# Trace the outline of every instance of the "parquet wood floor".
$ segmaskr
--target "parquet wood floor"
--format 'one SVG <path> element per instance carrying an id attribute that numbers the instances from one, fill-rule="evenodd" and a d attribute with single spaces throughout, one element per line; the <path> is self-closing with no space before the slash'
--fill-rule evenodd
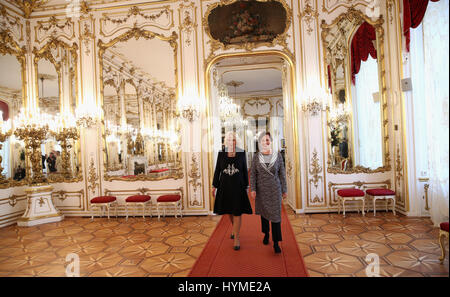
<path id="1" fill-rule="evenodd" d="M 73 253 L 78 254 L 80 261 L 80 276 L 147 276 L 170 277 L 187 276 L 219 220 L 220 216 L 186 216 L 182 218 L 166 217 L 159 221 L 155 218 L 131 218 L 127 221 L 123 218 L 95 218 L 93 222 L 89 218 L 67 217 L 61 222 L 29 227 L 8 226 L 0 229 L 0 276 L 65 276 L 67 264 L 66 255 Z M 366 259 L 367 254 L 375 254 L 379 256 L 381 276 L 449 276 L 448 255 L 443 265 L 439 263 L 440 250 L 437 237 L 439 230 L 432 226 L 431 219 L 408 217 L 378 211 L 375 218 L 371 212 L 364 217 L 356 213 L 348 213 L 346 218 L 337 214 L 308 214 L 298 215 L 289 210 L 288 215 L 310 276 L 366 276 L 366 268 L 372 259 Z"/>
<path id="2" fill-rule="evenodd" d="M 371 253 L 376 255 L 380 264 L 379 272 L 380 276 L 428 277 L 433 276 L 449 277 L 448 242 L 447 243 L 447 257 L 442 265 L 439 260 L 441 252 L 438 240 L 439 228 L 433 226 L 430 218 L 408 217 L 390 212 L 377 211 L 376 216 L 371 212 L 363 216 L 357 213 L 348 213 L 345 218 L 340 214 L 333 213 L 321 214 L 305 214 L 299 215 L 291 212 L 288 216 L 293 228 L 307 268 L 311 276 L 350 276 L 363 277 L 367 276 L 366 270 L 369 264 L 374 262 Z M 369 273 L 375 272 L 369 268 Z"/>

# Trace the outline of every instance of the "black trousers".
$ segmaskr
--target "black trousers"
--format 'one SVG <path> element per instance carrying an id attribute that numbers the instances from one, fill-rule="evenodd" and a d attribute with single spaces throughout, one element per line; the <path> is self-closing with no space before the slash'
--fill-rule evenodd
<path id="1" fill-rule="evenodd" d="M 275 223 L 276 222 L 271 222 L 272 234 L 272 238 L 273 242 L 275 242 L 282 241 L 281 226 L 281 222 Z M 261 216 L 261 220 L 262 232 L 266 234 L 267 233 L 269 233 L 270 229 L 269 222 L 268 220 Z"/>

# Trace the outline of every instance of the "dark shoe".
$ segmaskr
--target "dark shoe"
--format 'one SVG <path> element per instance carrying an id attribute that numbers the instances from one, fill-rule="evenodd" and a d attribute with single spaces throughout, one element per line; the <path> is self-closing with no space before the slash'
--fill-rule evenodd
<path id="1" fill-rule="evenodd" d="M 233 239 L 234 239 L 234 234 L 231 234 L 230 238 Z"/>
<path id="2" fill-rule="evenodd" d="M 234 250 L 236 250 L 236 251 L 240 249 L 240 244 L 239 239 L 235 239 L 237 240 L 237 245 L 235 240 L 234 246 Z"/>
<path id="3" fill-rule="evenodd" d="M 263 244 L 266 245 L 269 243 L 269 234 L 267 233 L 266 232 L 263 240 Z"/>
<path id="4" fill-rule="evenodd" d="M 281 250 L 277 242 L 275 245 L 274 243 L 274 249 L 275 253 L 281 253 Z"/>

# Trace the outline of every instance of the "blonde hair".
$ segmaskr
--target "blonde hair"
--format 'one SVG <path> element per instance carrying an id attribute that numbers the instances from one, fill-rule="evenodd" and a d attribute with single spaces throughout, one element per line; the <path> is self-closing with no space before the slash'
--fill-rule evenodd
<path id="1" fill-rule="evenodd" d="M 229 136 L 231 133 L 233 136 L 233 138 L 237 140 L 237 135 L 235 131 L 227 131 L 225 134 L 224 141 L 226 141 L 226 140 Z"/>
<path id="2" fill-rule="evenodd" d="M 225 133 L 225 136 L 223 141 L 224 143 L 222 144 L 226 145 L 226 140 L 227 142 L 228 136 L 229 138 L 231 134 L 232 136 L 236 142 L 236 147 L 240 147 L 241 143 L 242 144 L 237 132 L 235 131 L 230 130 Z"/>

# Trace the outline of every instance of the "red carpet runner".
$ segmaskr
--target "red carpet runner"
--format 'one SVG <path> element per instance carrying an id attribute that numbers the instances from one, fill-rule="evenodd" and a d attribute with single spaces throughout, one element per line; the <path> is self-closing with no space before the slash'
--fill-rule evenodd
<path id="1" fill-rule="evenodd" d="M 228 216 L 224 215 L 216 227 L 200 256 L 197 260 L 189 275 L 191 277 L 302 277 L 309 276 L 299 249 L 290 223 L 283 206 L 282 211 L 282 231 L 283 241 L 279 243 L 282 250 L 282 254 L 275 254 L 273 248 L 273 243 L 270 238 L 269 245 L 263 245 L 262 241 L 263 237 L 259 215 L 242 215 L 242 222 L 240 240 L 241 249 L 238 251 L 233 250 L 233 241 L 230 237 L 232 226 Z M 252 206 L 254 211 L 254 203 L 252 200 Z"/>

